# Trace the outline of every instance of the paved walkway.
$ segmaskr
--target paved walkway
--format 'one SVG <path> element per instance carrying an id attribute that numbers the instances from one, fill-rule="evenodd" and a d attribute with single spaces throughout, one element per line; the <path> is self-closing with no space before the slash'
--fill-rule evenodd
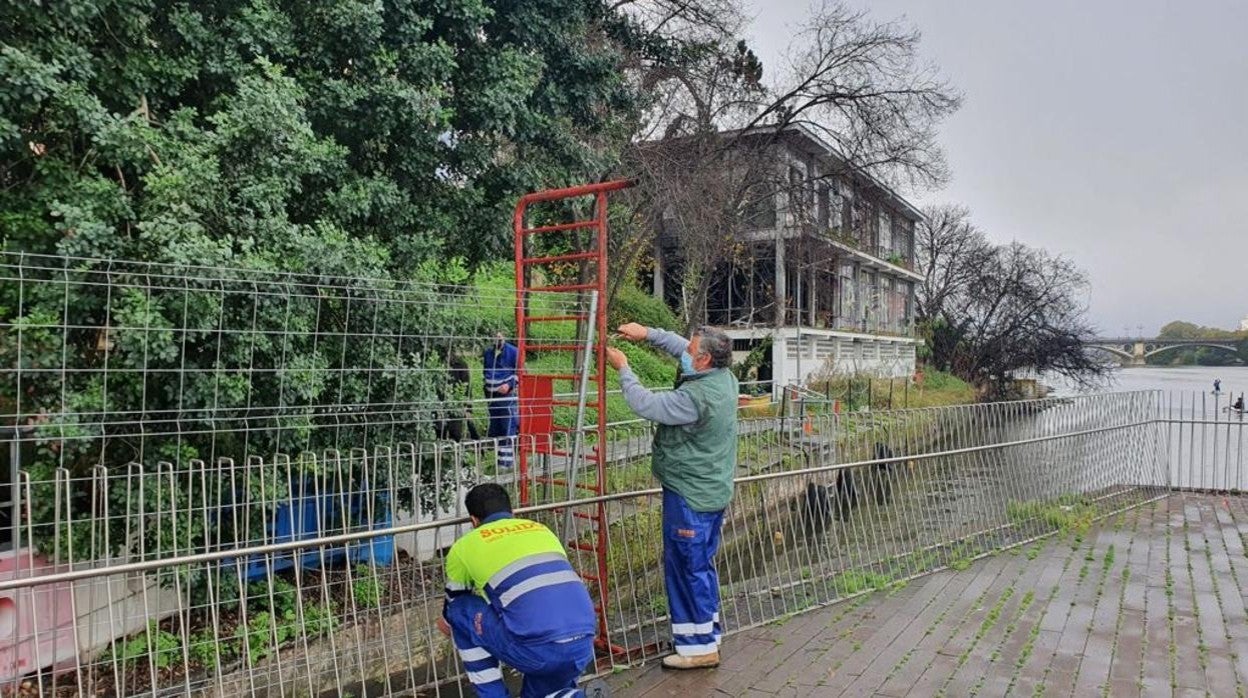
<path id="1" fill-rule="evenodd" d="M 719 669 L 684 672 L 663 671 L 656 663 L 608 678 L 616 697 L 773 696 L 1101 696 L 1244 696 L 1248 691 L 1248 567 L 1248 497 L 1178 494 L 1104 521 L 1080 538 L 1072 536 L 982 559 L 964 571 L 942 571 L 914 581 L 901 588 L 877 592 L 726 638 Z"/>

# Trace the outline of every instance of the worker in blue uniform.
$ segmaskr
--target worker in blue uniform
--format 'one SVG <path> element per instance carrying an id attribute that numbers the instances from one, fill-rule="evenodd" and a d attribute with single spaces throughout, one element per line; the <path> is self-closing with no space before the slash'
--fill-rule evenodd
<path id="1" fill-rule="evenodd" d="M 517 347 L 504 339 L 502 335 L 497 334 L 491 346 L 484 351 L 484 385 L 489 421 L 487 436 L 497 441 L 497 463 L 500 468 L 510 468 L 514 465 L 515 439 L 519 429 L 518 390 L 517 368 L 519 355 Z"/>
<path id="2" fill-rule="evenodd" d="M 499 666 L 500 660 L 524 675 L 522 698 L 570 698 L 584 695 L 575 682 L 593 658 L 596 615 L 587 589 L 581 577 L 574 571 L 558 538 L 541 523 L 513 517 L 508 492 L 495 483 L 482 483 L 470 490 L 464 501 L 475 528 L 455 542 L 446 558 L 446 600 L 438 628 L 451 637 L 479 698 L 502 698 L 508 696 Z"/>
<path id="3" fill-rule="evenodd" d="M 619 327 L 620 336 L 635 342 L 645 341 L 681 361 L 676 390 L 654 393 L 643 386 L 628 365 L 627 355 L 612 346 L 607 349 L 607 362 L 618 371 L 624 399 L 636 414 L 657 424 L 651 452 L 651 470 L 663 488 L 662 511 L 663 566 L 675 653 L 663 658 L 664 667 L 683 670 L 718 666 L 721 635 L 719 580 L 715 559 L 719 548 L 725 511 L 732 499 L 737 460 L 739 385 L 729 369 L 732 363 L 732 340 L 720 330 L 702 326 L 689 341 L 674 333 L 629 322 Z"/>

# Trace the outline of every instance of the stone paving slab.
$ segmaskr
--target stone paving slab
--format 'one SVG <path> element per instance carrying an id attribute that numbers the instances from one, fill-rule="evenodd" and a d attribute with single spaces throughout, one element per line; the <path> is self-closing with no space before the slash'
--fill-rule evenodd
<path id="1" fill-rule="evenodd" d="M 1104 520 L 1080 536 L 1054 537 L 1040 543 L 982 559 L 963 571 L 944 570 L 915 580 L 902 589 L 886 590 L 726 637 L 719 669 L 667 672 L 656 662 L 608 677 L 614 696 L 651 698 L 717 696 L 992 696 L 1035 695 L 1182 696 L 1244 696 L 1248 689 L 1248 497 L 1179 493 Z"/>

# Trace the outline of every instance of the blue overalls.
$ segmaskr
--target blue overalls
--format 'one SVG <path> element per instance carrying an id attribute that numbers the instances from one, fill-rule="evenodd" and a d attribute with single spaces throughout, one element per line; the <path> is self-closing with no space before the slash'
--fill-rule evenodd
<path id="1" fill-rule="evenodd" d="M 570 698 L 583 695 L 575 682 L 592 659 L 596 617 L 590 596 L 580 576 L 572 568 L 557 537 L 543 525 L 502 512 L 485 518 L 478 527 L 455 542 L 446 559 L 447 600 L 442 614 L 452 629 L 452 638 L 470 681 L 481 698 L 504 698 L 508 696 L 499 665 L 500 660 L 524 675 L 521 698 Z"/>
<path id="2" fill-rule="evenodd" d="M 714 561 L 720 544 L 724 511 L 700 512 L 691 509 L 681 495 L 670 489 L 663 488 L 662 516 L 664 576 L 670 610 L 674 649 L 678 655 L 695 656 L 717 652 L 721 638 L 719 581 Z"/>
<path id="3" fill-rule="evenodd" d="M 514 345 L 504 342 L 501 349 L 491 346 L 484 351 L 484 388 L 487 399 L 487 410 L 489 418 L 487 437 L 497 439 L 497 463 L 500 468 L 511 468 L 514 463 L 515 437 L 519 429 L 517 365 L 518 361 L 518 349 Z M 503 386 L 508 386 L 509 390 L 505 395 L 495 392 Z"/>

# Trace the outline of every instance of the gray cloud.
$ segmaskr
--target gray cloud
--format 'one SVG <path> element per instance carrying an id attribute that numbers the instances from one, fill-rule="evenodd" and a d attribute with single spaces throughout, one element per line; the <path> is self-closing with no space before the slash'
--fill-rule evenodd
<path id="1" fill-rule="evenodd" d="M 1142 325 L 1148 333 L 1174 318 L 1231 328 L 1248 312 L 1248 49 L 1242 34 L 1248 23 L 1248 2 L 1233 0 L 1105 2 L 1054 1 L 1045 3 L 908 0 L 849 0 L 881 20 L 903 17 L 923 31 L 922 54 L 936 62 L 966 95 L 965 105 L 941 131 L 955 179 L 942 191 L 911 193 L 918 203 L 952 201 L 971 207 L 976 223 L 997 241 L 1015 239 L 1072 257 L 1091 276 L 1090 315 L 1107 334 Z M 752 42 L 772 72 L 809 5 L 796 1 L 752 0 Z"/>

